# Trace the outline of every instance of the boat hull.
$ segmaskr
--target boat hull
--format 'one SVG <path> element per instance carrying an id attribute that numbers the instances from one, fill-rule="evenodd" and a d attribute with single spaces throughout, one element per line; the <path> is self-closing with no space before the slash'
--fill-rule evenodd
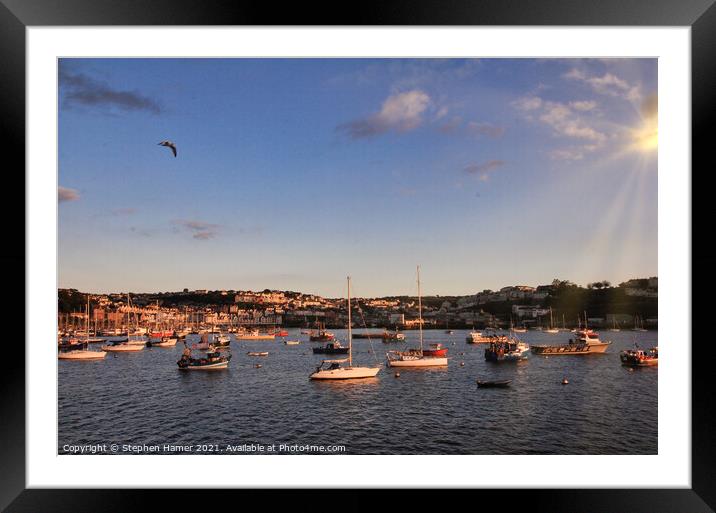
<path id="1" fill-rule="evenodd" d="M 532 353 L 538 355 L 575 355 L 598 354 L 605 353 L 611 342 L 599 342 L 601 343 L 578 344 L 572 345 L 544 346 L 531 346 Z"/>
<path id="2" fill-rule="evenodd" d="M 67 360 L 96 360 L 103 359 L 107 353 L 103 351 L 70 350 L 72 351 L 60 352 L 58 355 L 58 359 Z"/>
<path id="3" fill-rule="evenodd" d="M 446 366 L 448 365 L 448 359 L 443 357 L 434 357 L 424 356 L 422 357 L 417 357 L 414 359 L 391 359 L 389 358 L 387 363 L 389 367 L 399 368 L 408 367 L 423 367 Z"/>
<path id="4" fill-rule="evenodd" d="M 142 351 L 146 345 L 126 344 L 120 344 L 122 345 L 110 346 L 101 346 L 101 350 L 108 352 L 135 352 Z"/>
<path id="5" fill-rule="evenodd" d="M 315 372 L 309 376 L 310 379 L 315 380 L 340 380 L 355 379 L 372 378 L 376 376 L 380 370 L 380 367 L 341 367 L 337 369 L 323 369 Z"/>

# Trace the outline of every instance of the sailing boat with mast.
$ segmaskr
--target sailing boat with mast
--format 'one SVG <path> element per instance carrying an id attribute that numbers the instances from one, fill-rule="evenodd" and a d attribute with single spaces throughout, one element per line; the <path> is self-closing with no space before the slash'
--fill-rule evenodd
<path id="1" fill-rule="evenodd" d="M 336 360 L 323 360 L 314 372 L 308 378 L 318 380 L 343 380 L 350 379 L 371 378 L 375 377 L 380 370 L 380 367 L 361 367 L 353 366 L 352 359 L 352 334 L 351 317 L 350 277 L 347 278 L 347 299 L 348 321 L 348 358 Z M 340 365 L 347 362 L 347 366 Z"/>
<path id="2" fill-rule="evenodd" d="M 420 348 L 406 351 L 390 351 L 386 353 L 389 367 L 417 367 L 444 366 L 448 366 L 448 358 L 446 357 L 447 349 L 440 347 L 436 347 L 429 352 L 423 350 L 422 304 L 420 286 L 420 266 L 417 266 L 417 279 L 418 293 L 419 315 L 419 328 Z"/>
<path id="3" fill-rule="evenodd" d="M 106 352 L 102 351 L 91 351 L 87 349 L 89 342 L 89 319 L 90 315 L 89 298 L 89 293 L 87 296 L 87 323 L 85 333 L 85 343 L 84 345 L 85 349 L 74 349 L 63 351 L 61 349 L 58 355 L 58 359 L 73 360 L 93 360 L 102 359 L 106 356 Z"/>
<path id="4" fill-rule="evenodd" d="M 552 309 L 550 306 L 550 325 L 549 329 L 542 330 L 546 333 L 550 333 L 554 334 L 555 333 L 559 333 L 559 329 L 555 327 L 553 321 Z"/>
<path id="5" fill-rule="evenodd" d="M 101 350 L 109 352 L 137 352 L 143 350 L 146 346 L 146 340 L 142 335 L 138 340 L 137 338 L 133 339 L 130 330 L 130 319 L 131 303 L 129 294 L 127 294 L 127 325 L 128 337 L 126 340 L 114 341 L 110 342 L 110 344 L 101 346 Z M 136 315 L 135 317 L 135 323 L 136 321 Z"/>

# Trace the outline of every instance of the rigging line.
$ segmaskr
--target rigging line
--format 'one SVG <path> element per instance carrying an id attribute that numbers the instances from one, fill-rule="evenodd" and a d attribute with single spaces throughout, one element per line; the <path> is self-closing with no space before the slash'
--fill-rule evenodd
<path id="1" fill-rule="evenodd" d="M 365 329 L 368 329 L 363 314 L 358 298 L 356 296 L 356 303 L 358 311 L 361 317 L 362 322 Z M 372 353 L 375 363 L 379 363 L 372 344 L 372 340 L 370 336 L 370 333 L 368 331 L 368 339 L 371 350 L 371 355 Z"/>

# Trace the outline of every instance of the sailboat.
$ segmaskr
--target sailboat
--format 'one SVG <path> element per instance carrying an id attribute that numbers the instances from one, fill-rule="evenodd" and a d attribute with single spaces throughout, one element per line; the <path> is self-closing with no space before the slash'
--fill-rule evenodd
<path id="1" fill-rule="evenodd" d="M 143 350 L 146 345 L 146 340 L 142 335 L 138 340 L 137 338 L 133 339 L 130 333 L 130 309 L 131 303 L 129 294 L 127 294 L 127 324 L 128 338 L 124 340 L 110 342 L 110 344 L 101 346 L 101 350 L 109 352 L 137 352 Z"/>
<path id="2" fill-rule="evenodd" d="M 635 316 L 635 325 L 632 331 L 644 332 L 648 331 L 643 326 L 643 321 L 639 315 Z"/>
<path id="3" fill-rule="evenodd" d="M 617 324 L 616 317 L 617 316 L 613 316 L 613 326 L 610 330 L 610 331 L 615 332 L 619 332 L 621 331 Z"/>
<path id="4" fill-rule="evenodd" d="M 550 306 L 550 328 L 548 329 L 542 330 L 546 333 L 550 333 L 554 334 L 555 333 L 559 333 L 559 329 L 555 327 L 554 328 L 553 320 L 552 309 Z"/>
<path id="5" fill-rule="evenodd" d="M 323 360 L 314 372 L 308 378 L 318 380 L 339 380 L 369 378 L 375 377 L 380 370 L 380 367 L 361 367 L 353 366 L 352 361 L 352 333 L 351 318 L 350 277 L 347 277 L 347 284 L 348 329 L 348 358 L 336 360 Z M 347 366 L 340 365 L 347 362 Z"/>
<path id="6" fill-rule="evenodd" d="M 422 305 L 420 287 L 420 268 L 418 265 L 417 270 L 418 300 L 419 306 L 419 326 L 420 348 L 406 351 L 390 351 L 386 353 L 389 367 L 415 367 L 444 366 L 448 366 L 448 359 L 445 355 L 447 350 L 441 347 L 436 347 L 429 353 L 424 352 L 423 348 Z M 435 350 L 441 351 L 435 354 Z"/>
<path id="7" fill-rule="evenodd" d="M 69 360 L 95 360 L 102 359 L 106 356 L 106 352 L 102 351 L 91 351 L 87 349 L 74 349 L 66 351 L 60 351 L 58 354 L 58 359 Z M 89 295 L 88 293 L 87 312 L 87 324 L 85 332 L 85 348 L 88 347 L 89 341 L 89 318 L 90 314 L 89 303 Z"/>

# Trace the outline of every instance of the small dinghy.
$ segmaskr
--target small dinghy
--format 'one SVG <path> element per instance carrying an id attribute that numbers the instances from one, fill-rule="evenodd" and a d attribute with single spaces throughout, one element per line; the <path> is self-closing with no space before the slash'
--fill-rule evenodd
<path id="1" fill-rule="evenodd" d="M 247 352 L 247 355 L 250 356 L 268 356 L 269 353 L 267 352 Z"/>
<path id="2" fill-rule="evenodd" d="M 481 388 L 502 388 L 507 387 L 511 384 L 511 380 L 495 380 L 489 381 L 481 380 L 477 380 L 477 386 Z"/>
<path id="3" fill-rule="evenodd" d="M 283 342 L 285 343 L 283 344 L 288 345 L 299 345 L 300 343 L 300 341 L 298 340 L 287 340 Z"/>

